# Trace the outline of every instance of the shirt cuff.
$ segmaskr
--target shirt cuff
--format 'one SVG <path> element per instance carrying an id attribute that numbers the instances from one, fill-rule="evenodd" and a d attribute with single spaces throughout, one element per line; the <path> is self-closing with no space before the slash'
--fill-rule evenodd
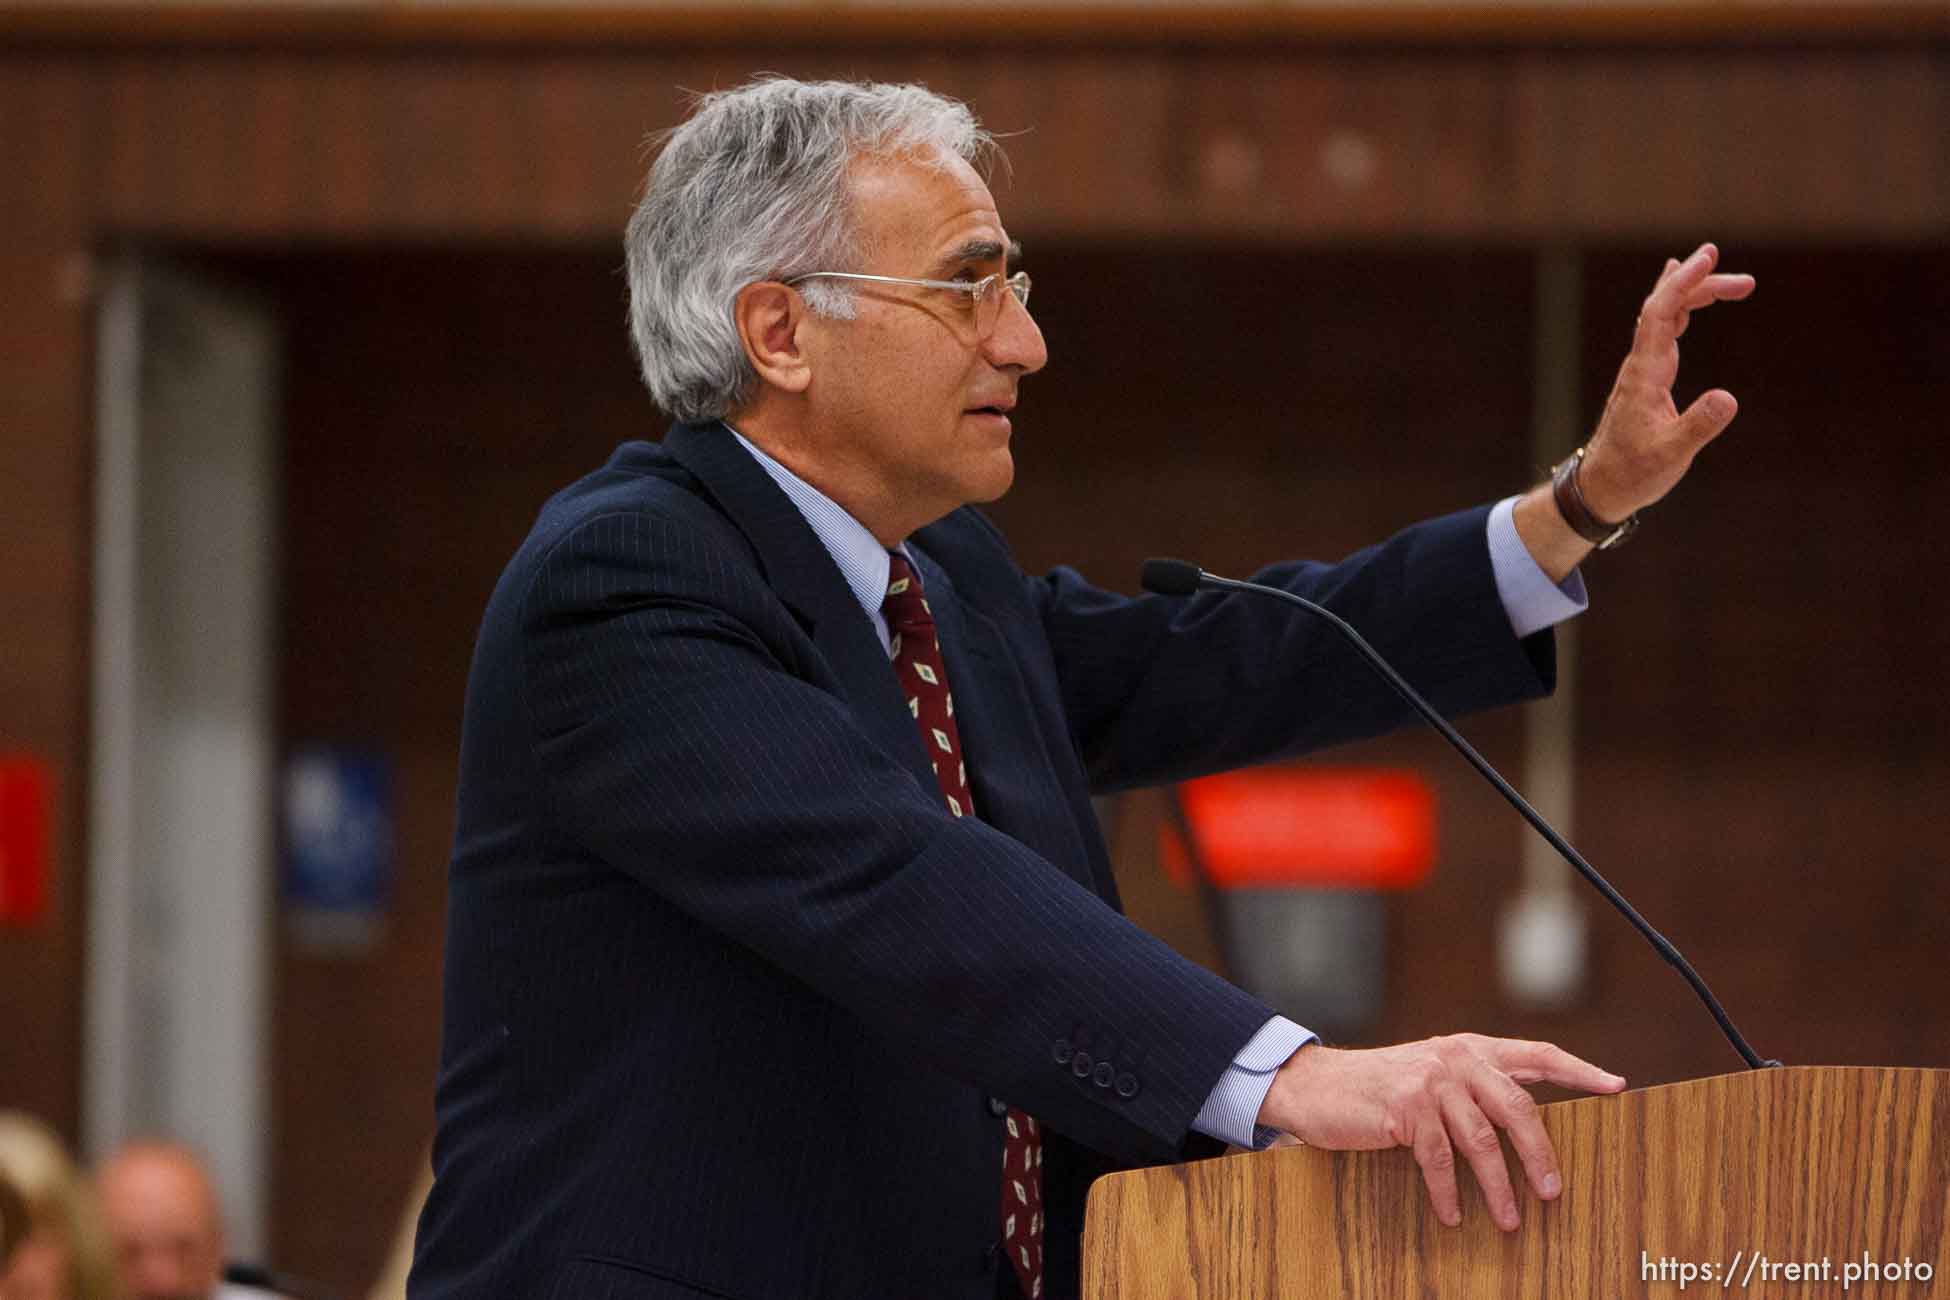
<path id="1" fill-rule="evenodd" d="M 1191 1126 L 1197 1132 L 1244 1148 L 1261 1149 L 1273 1142 L 1279 1131 L 1255 1124 L 1277 1069 L 1302 1046 L 1319 1041 L 1317 1035 L 1277 1014 L 1263 1025 L 1237 1055 L 1212 1090 Z"/>
<path id="2" fill-rule="evenodd" d="M 1489 513 L 1487 528 L 1488 544 L 1496 589 L 1516 637 L 1522 639 L 1580 614 L 1588 607 L 1588 597 L 1580 572 L 1574 569 L 1561 584 L 1552 584 L 1520 538 L 1514 520 L 1515 496 L 1499 502 Z"/>

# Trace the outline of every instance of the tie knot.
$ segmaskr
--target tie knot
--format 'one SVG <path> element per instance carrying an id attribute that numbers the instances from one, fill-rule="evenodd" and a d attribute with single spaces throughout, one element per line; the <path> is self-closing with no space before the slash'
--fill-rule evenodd
<path id="1" fill-rule="evenodd" d="M 907 629 L 932 626 L 932 615 L 924 596 L 920 579 L 905 556 L 897 551 L 890 553 L 889 586 L 881 609 L 891 629 Z"/>

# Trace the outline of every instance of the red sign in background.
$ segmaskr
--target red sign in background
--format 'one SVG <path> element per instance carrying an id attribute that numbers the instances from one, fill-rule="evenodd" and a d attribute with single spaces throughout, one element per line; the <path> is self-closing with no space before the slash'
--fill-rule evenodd
<path id="1" fill-rule="evenodd" d="M 1436 855 L 1436 809 L 1433 789 L 1417 772 L 1387 769 L 1339 768 L 1309 766 L 1252 768 L 1190 781 L 1178 787 L 1181 804 L 1198 848 L 1201 866 L 1217 888 L 1345 888 L 1401 890 L 1417 887 L 1429 877 Z M 1168 875 L 1182 887 L 1191 887 L 1190 867 L 1178 834 L 1169 824 L 1161 829 L 1160 856 Z"/>
<path id="2" fill-rule="evenodd" d="M 39 921 L 46 908 L 52 774 L 47 762 L 27 756 L 0 756 L 0 923 L 24 925 Z"/>

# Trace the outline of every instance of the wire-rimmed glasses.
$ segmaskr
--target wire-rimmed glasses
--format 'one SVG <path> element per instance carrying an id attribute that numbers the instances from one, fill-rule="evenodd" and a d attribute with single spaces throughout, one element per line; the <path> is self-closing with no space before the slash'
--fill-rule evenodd
<path id="1" fill-rule="evenodd" d="M 1030 294 L 1031 278 L 1025 270 L 1011 274 L 993 273 L 978 280 L 939 280 L 829 271 L 816 271 L 798 275 L 784 281 L 790 287 L 811 279 L 824 278 L 905 285 L 956 292 L 966 296 L 980 336 L 985 338 L 993 332 L 999 320 L 1004 294 L 996 290 L 999 283 L 1026 309 Z"/>

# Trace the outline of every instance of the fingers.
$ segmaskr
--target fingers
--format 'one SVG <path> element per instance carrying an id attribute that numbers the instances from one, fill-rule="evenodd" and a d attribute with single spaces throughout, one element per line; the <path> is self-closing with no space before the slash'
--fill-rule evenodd
<path id="1" fill-rule="evenodd" d="M 1668 258 L 1654 287 L 1655 291 L 1664 284 L 1671 275 L 1681 264 L 1678 259 Z"/>
<path id="2" fill-rule="evenodd" d="M 1655 286 L 1654 296 L 1663 290 L 1669 292 L 1675 289 L 1683 293 L 1711 273 L 1717 265 L 1718 251 L 1715 245 L 1709 242 L 1702 244 L 1661 278 L 1661 282 Z"/>
<path id="3" fill-rule="evenodd" d="M 1624 1089 L 1627 1080 L 1549 1043 L 1525 1040 L 1485 1038 L 1481 1040 L 1492 1063 L 1521 1085 L 1548 1082 L 1579 1091 L 1597 1093 L 1614 1093 Z"/>
<path id="4" fill-rule="evenodd" d="M 1679 418 L 1680 433 L 1697 448 L 1703 446 L 1724 431 L 1737 413 L 1738 405 L 1732 394 L 1716 388 L 1698 397 Z"/>
<path id="5" fill-rule="evenodd" d="M 1656 350 L 1678 337 L 1685 329 L 1688 304 L 1696 293 L 1703 290 L 1717 258 L 1717 251 L 1712 244 L 1704 244 L 1683 262 L 1671 263 L 1642 304 L 1635 339 L 1635 350 Z"/>
<path id="6" fill-rule="evenodd" d="M 1753 292 L 1756 283 L 1751 275 L 1714 272 L 1718 254 L 1715 246 L 1707 242 L 1682 262 L 1670 258 L 1639 313 L 1627 378 L 1656 389 L 1668 389 L 1677 377 L 1678 359 L 1676 344 L 1690 326 L 1690 313 L 1719 301 L 1743 300 Z"/>
<path id="7" fill-rule="evenodd" d="M 1545 1081 L 1594 1092 L 1617 1092 L 1626 1080 L 1549 1043 L 1459 1035 L 1441 1042 L 1449 1068 L 1435 1076 L 1432 1088 L 1442 1134 L 1433 1134 L 1434 1124 L 1418 1123 L 1411 1143 L 1438 1217 L 1451 1227 L 1461 1221 L 1455 1170 L 1458 1155 L 1470 1166 L 1494 1222 L 1505 1232 L 1519 1227 L 1519 1206 L 1497 1130 L 1505 1132 L 1522 1165 L 1527 1183 L 1540 1199 L 1554 1199 L 1563 1191 L 1554 1149 L 1537 1105 L 1522 1084 Z"/>
<path id="8" fill-rule="evenodd" d="M 1478 1101 L 1490 1099 L 1482 1091 L 1470 1092 L 1451 1087 L 1444 1092 L 1440 1106 L 1450 1142 L 1468 1161 L 1494 1222 L 1504 1231 L 1514 1231 L 1519 1225 L 1518 1208 L 1497 1130 Z M 1551 1146 L 1533 1112 L 1529 1119 L 1535 1132 L 1532 1144 L 1540 1140 L 1547 1153 Z M 1481 1072 L 1522 1093 L 1522 1089 L 1484 1065 Z M 1498 1085 L 1487 1078 L 1475 1079 L 1473 1089 L 1493 1092 Z"/>
<path id="9" fill-rule="evenodd" d="M 1704 243 L 1682 262 L 1670 258 L 1643 305 L 1639 320 L 1639 339 L 1657 344 L 1662 337 L 1677 338 L 1687 328 L 1687 313 L 1720 301 L 1735 301 L 1751 296 L 1756 284 L 1753 276 L 1742 273 L 1715 273 L 1719 251 L 1712 243 Z"/>
<path id="10" fill-rule="evenodd" d="M 1743 299 L 1751 294 L 1754 288 L 1753 277 L 1743 275 L 1714 275 L 1706 277 L 1692 288 L 1671 314 L 1673 339 L 1683 335 L 1690 322 L 1690 314 L 1715 302 Z"/>
<path id="11" fill-rule="evenodd" d="M 1312 1146 L 1343 1150 L 1407 1147 L 1414 1155 L 1438 1220 L 1449 1227 L 1462 1223 L 1458 1167 L 1466 1162 L 1495 1223 L 1506 1232 L 1519 1225 L 1519 1200 L 1498 1132 L 1506 1133 L 1522 1165 L 1524 1180 L 1540 1199 L 1554 1199 L 1562 1190 L 1562 1176 L 1541 1112 L 1523 1084 L 1547 1081 L 1590 1092 L 1614 1093 L 1625 1087 L 1625 1080 L 1548 1043 L 1460 1034 L 1385 1048 L 1342 1051 L 1315 1046 L 1304 1049 L 1282 1066 L 1262 1108 L 1260 1120 L 1295 1134 Z"/>
<path id="12" fill-rule="evenodd" d="M 1447 1226 L 1455 1227 L 1461 1224 L 1460 1196 L 1455 1171 L 1455 1157 L 1444 1123 L 1436 1116 L 1418 1128 L 1410 1145 L 1422 1173 L 1431 1201 L 1439 1220 Z"/>
<path id="13" fill-rule="evenodd" d="M 1541 1200 L 1555 1199 L 1563 1189 L 1553 1146 L 1535 1101 L 1521 1085 L 1545 1081 L 1592 1092 L 1617 1092 L 1625 1086 L 1626 1080 L 1549 1043 L 1501 1039 L 1480 1039 L 1481 1065 L 1472 1085 L 1474 1106 L 1454 1112 L 1450 1125 L 1452 1138 L 1469 1159 L 1496 1223 L 1507 1231 L 1517 1227 L 1517 1206 L 1494 1130 L 1504 1129 L 1523 1166 L 1528 1184 Z"/>
<path id="14" fill-rule="evenodd" d="M 1704 277 L 1687 293 L 1682 305 L 1688 310 L 1697 310 L 1718 301 L 1736 301 L 1751 296 L 1757 282 L 1752 275 L 1717 273 Z"/>
<path id="15" fill-rule="evenodd" d="M 1689 327 L 1692 313 L 1719 302 L 1746 299 L 1755 289 L 1754 276 L 1718 271 L 1718 249 L 1706 242 L 1682 260 L 1669 259 L 1643 304 L 1630 349 L 1621 365 L 1597 427 L 1586 445 L 1593 451 L 1580 472 L 1584 490 L 1595 508 L 1601 494 L 1609 511 L 1604 517 L 1621 517 L 1663 499 L 1686 473 L 1698 451 L 1727 428 L 1737 409 L 1731 394 L 1715 389 L 1695 401 L 1682 415 L 1671 392 L 1680 372 L 1680 340 Z M 1570 1085 L 1606 1091 L 1582 1082 Z"/>
<path id="16" fill-rule="evenodd" d="M 1494 1223 L 1503 1231 L 1515 1231 L 1521 1222 L 1518 1205 L 1497 1128 L 1507 1130 L 1533 1189 L 1545 1200 L 1561 1191 L 1554 1152 L 1534 1102 L 1521 1086 L 1482 1057 L 1468 1053 L 1453 1072 L 1434 1086 L 1435 1114 L 1417 1122 L 1411 1145 L 1439 1220 L 1452 1228 L 1461 1222 L 1460 1195 L 1456 1170 L 1458 1154 L 1469 1165 Z"/>
<path id="17" fill-rule="evenodd" d="M 1486 1066 L 1486 1077 L 1479 1087 L 1477 1100 L 1488 1120 L 1506 1131 L 1524 1169 L 1528 1183 L 1540 1199 L 1553 1199 L 1563 1190 L 1553 1147 L 1534 1099 L 1512 1077 Z M 1516 1225 L 1515 1193 L 1509 1193 L 1509 1219 L 1498 1216 L 1499 1225 L 1512 1230 Z M 1487 1182 L 1483 1185 L 1494 1215 L 1498 1212 L 1498 1203 Z M 1500 1147 L 1496 1153 L 1499 1175 L 1503 1175 Z M 1507 1175 L 1499 1179 L 1507 1190 Z"/>

